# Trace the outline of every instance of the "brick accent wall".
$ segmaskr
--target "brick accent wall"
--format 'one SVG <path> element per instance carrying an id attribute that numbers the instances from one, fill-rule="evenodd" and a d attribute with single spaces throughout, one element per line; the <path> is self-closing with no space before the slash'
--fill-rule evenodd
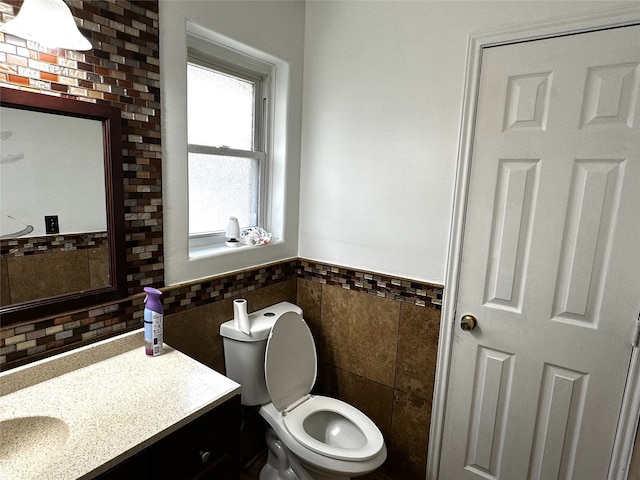
<path id="1" fill-rule="evenodd" d="M 163 284 L 161 160 L 159 34 L 157 1 L 116 2 L 72 0 L 68 3 L 82 32 L 91 42 L 94 48 L 86 52 L 44 49 L 35 43 L 0 33 L 0 85 L 114 106 L 121 110 L 122 127 L 126 236 L 127 280 L 129 294 L 139 293 L 144 285 Z M 0 20 L 4 23 L 18 13 L 22 0 L 0 1 Z"/>
<path id="2" fill-rule="evenodd" d="M 69 0 L 68 4 L 82 32 L 92 43 L 93 49 L 86 52 L 45 49 L 35 43 L 0 33 L 0 85 L 117 107 L 121 110 L 122 133 L 127 279 L 129 298 L 112 305 L 97 305 L 86 310 L 55 318 L 41 319 L 2 327 L 0 331 L 0 363 L 4 368 L 47 353 L 56 352 L 140 326 L 140 321 L 134 314 L 142 300 L 140 293 L 145 285 L 164 285 L 162 221 L 160 97 L 158 1 L 101 1 Z M 5 23 L 18 13 L 23 0 L 2 0 L 0 4 L 0 22 Z"/>

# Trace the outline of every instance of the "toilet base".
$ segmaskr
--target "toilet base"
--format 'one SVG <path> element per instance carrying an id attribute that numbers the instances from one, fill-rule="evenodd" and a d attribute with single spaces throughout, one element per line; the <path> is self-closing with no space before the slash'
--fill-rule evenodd
<path id="1" fill-rule="evenodd" d="M 329 475 L 324 472 L 320 472 L 308 470 L 287 448 L 284 444 L 277 436 L 272 428 L 268 428 L 266 434 L 266 441 L 268 449 L 268 455 L 267 462 L 260 472 L 259 480 L 351 480 L 352 476 L 338 475 Z"/>
<path id="2" fill-rule="evenodd" d="M 259 480 L 310 480 L 297 474 L 293 469 L 290 462 L 290 454 L 283 442 L 277 437 L 272 429 L 268 428 L 266 432 L 266 442 L 268 449 L 268 455 L 267 462 L 260 472 Z"/>

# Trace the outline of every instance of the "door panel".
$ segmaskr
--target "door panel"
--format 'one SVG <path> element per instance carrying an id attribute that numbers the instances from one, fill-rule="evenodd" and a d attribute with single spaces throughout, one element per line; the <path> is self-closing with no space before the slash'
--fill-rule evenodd
<path id="1" fill-rule="evenodd" d="M 603 296 L 605 266 L 611 246 L 611 242 L 621 190 L 621 181 L 625 164 L 624 160 L 578 160 L 574 162 L 572 179 L 569 186 L 570 196 L 564 239 L 560 259 L 553 320 L 564 321 L 578 325 L 596 328 L 599 316 L 599 306 Z"/>
<path id="2" fill-rule="evenodd" d="M 551 479 L 558 478 L 571 478 L 570 473 L 573 469 L 579 430 L 583 416 L 588 376 L 581 372 L 577 372 L 553 365 L 545 364 L 538 406 L 536 426 L 534 432 L 533 452 L 529 478 Z"/>
<path id="3" fill-rule="evenodd" d="M 440 471 L 441 480 L 470 479 L 555 479 L 600 480 L 606 478 L 632 349 L 631 336 L 640 307 L 640 138 L 638 107 L 640 76 L 640 26 L 634 26 L 484 49 L 482 62 L 464 234 L 457 308 Z M 459 329 L 460 318 L 468 313 L 478 318 L 478 326 L 469 332 Z"/>
<path id="4" fill-rule="evenodd" d="M 501 459 L 504 446 L 504 428 L 510 391 L 513 368 L 513 354 L 506 353 L 479 347 L 476 366 L 475 382 L 472 401 L 473 409 L 471 413 L 467 457 L 466 462 L 471 471 L 487 472 L 495 476 L 498 467 L 501 463 Z"/>
<path id="5" fill-rule="evenodd" d="M 536 195 L 539 178 L 539 159 L 499 160 L 497 190 L 495 197 L 495 207 L 489 254 L 489 265 L 486 286 L 488 290 L 485 296 L 485 305 L 520 312 L 522 308 L 523 291 L 526 277 L 526 263 L 532 230 L 532 213 L 535 209 Z"/>

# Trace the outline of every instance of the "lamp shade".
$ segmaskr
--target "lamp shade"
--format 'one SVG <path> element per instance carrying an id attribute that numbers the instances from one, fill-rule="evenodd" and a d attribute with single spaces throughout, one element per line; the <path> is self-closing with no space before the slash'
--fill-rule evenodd
<path id="1" fill-rule="evenodd" d="M 93 45 L 80 33 L 70 10 L 63 0 L 25 0 L 17 16 L 13 19 L 0 27 L 0 31 L 22 38 L 36 42 L 47 48 L 58 48 L 72 50 L 90 50 Z"/>

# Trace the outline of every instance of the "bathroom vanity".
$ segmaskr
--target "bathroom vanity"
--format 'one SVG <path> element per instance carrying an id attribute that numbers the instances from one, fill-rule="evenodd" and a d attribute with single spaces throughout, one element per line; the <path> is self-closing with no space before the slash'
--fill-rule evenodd
<path id="1" fill-rule="evenodd" d="M 0 374 L 0 477 L 16 479 L 46 478 L 50 479 L 69 479 L 162 478 L 189 479 L 212 478 L 226 480 L 239 479 L 240 411 L 240 385 L 166 345 L 162 355 L 151 357 L 144 354 L 142 330 L 138 330 Z"/>
<path id="2" fill-rule="evenodd" d="M 240 399 L 237 395 L 231 399 L 147 448 L 98 477 L 99 480 L 119 480 L 128 478 L 147 479 L 169 478 L 174 479 L 198 479 L 235 480 L 239 479 L 239 423 Z"/>

